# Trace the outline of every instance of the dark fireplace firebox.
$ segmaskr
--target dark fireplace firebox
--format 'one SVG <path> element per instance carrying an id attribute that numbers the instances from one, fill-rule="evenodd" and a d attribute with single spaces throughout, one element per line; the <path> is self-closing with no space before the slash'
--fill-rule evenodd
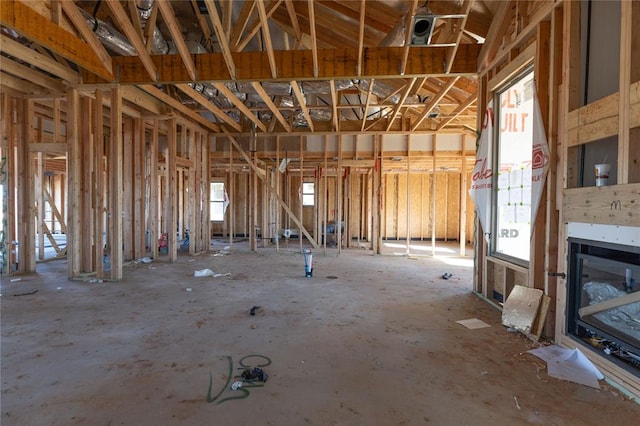
<path id="1" fill-rule="evenodd" d="M 571 237 L 570 231 L 569 246 L 569 266 L 567 280 L 567 335 L 582 341 L 608 359 L 636 375 L 640 376 L 640 245 L 617 244 L 605 241 Z"/>

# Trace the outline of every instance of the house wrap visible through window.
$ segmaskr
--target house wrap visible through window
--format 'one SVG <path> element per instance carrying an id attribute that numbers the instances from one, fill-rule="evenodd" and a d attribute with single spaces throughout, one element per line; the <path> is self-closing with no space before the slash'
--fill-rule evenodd
<path id="1" fill-rule="evenodd" d="M 494 254 L 512 258 L 517 261 L 526 262 L 530 261 L 530 244 L 532 208 L 532 159 L 535 96 L 534 75 L 533 70 L 528 70 L 497 95 L 496 134 L 496 164 L 493 169 L 499 172 L 494 174 L 494 208 L 492 214 L 494 223 L 493 242 Z"/>

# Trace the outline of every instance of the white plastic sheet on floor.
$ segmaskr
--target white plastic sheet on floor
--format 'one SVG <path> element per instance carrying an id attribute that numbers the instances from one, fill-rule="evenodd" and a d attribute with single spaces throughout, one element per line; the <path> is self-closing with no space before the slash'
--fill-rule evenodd
<path id="1" fill-rule="evenodd" d="M 547 363 L 548 376 L 581 384 L 595 388 L 600 388 L 598 381 L 604 379 L 603 375 L 579 349 L 568 349 L 560 347 L 556 345 L 550 345 L 527 351 L 532 354 L 543 360 Z"/>
<path id="2" fill-rule="evenodd" d="M 226 273 L 224 274 L 220 273 L 216 273 L 213 271 L 209 269 L 204 269 L 200 270 L 196 270 L 194 273 L 194 277 L 214 277 L 214 278 L 226 276 L 230 276 L 232 274 L 230 273 Z"/>

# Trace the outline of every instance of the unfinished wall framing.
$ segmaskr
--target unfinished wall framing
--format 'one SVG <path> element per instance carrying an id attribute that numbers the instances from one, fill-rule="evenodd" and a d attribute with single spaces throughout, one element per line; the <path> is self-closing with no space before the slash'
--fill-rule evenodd
<path id="1" fill-rule="evenodd" d="M 552 299 L 543 334 L 568 347 L 584 347 L 586 355 L 611 377 L 636 396 L 640 396 L 640 378 L 585 342 L 567 332 L 568 304 L 569 280 L 568 224 L 628 226 L 631 231 L 640 227 L 638 211 L 640 178 L 637 172 L 640 155 L 640 124 L 639 91 L 640 31 L 630 23 L 640 16 L 640 5 L 623 1 L 615 5 L 600 3 L 595 6 L 608 8 L 607 15 L 612 12 L 621 24 L 606 24 L 605 28 L 620 28 L 619 34 L 609 32 L 599 37 L 597 27 L 591 28 L 591 49 L 585 40 L 584 31 L 589 19 L 586 15 L 587 2 L 565 2 L 553 4 L 530 11 L 525 8 L 514 11 L 522 25 L 501 29 L 502 34 L 482 49 L 487 51 L 486 62 L 480 73 L 480 109 L 484 110 L 492 94 L 527 64 L 534 64 L 535 80 L 550 151 L 549 173 L 531 238 L 531 261 L 525 266 L 494 256 L 481 230 L 476 234 L 477 246 L 476 291 L 497 305 L 502 303 L 516 284 L 542 289 Z M 607 155 L 617 171 L 606 186 L 594 186 L 593 167 L 594 158 L 606 161 Z M 600 63 L 591 67 L 592 76 L 585 72 L 585 55 L 592 51 L 597 55 L 598 49 L 608 55 L 614 54 L 620 66 L 597 69 L 604 62 L 595 56 L 592 60 Z M 616 75 L 601 75 L 614 67 Z M 605 15 L 596 11 L 598 21 Z M 619 35 L 619 43 L 612 42 Z M 613 137 L 613 143 L 605 141 Z"/>
<path id="2" fill-rule="evenodd" d="M 227 184 L 230 205 L 224 221 L 212 224 L 213 235 L 228 238 L 232 244 L 233 239 L 257 237 L 259 247 L 299 239 L 307 232 L 319 246 L 334 248 L 357 247 L 373 249 L 375 240 L 461 241 L 461 253 L 473 234 L 473 208 L 466 187 L 474 159 L 473 140 L 463 135 L 441 137 L 439 146 L 432 135 L 382 135 L 379 139 L 382 151 L 374 150 L 377 140 L 368 135 L 342 135 L 318 137 L 260 137 L 255 141 L 239 139 L 233 143 L 217 137 L 216 148 L 211 154 L 212 177 Z M 314 206 L 302 206 L 302 183 L 313 183 L 315 188 Z M 245 157 L 258 153 L 258 159 L 249 159 L 255 166 L 250 166 Z M 433 178 L 437 192 L 432 198 Z M 258 179 L 256 189 L 252 188 L 255 175 Z M 382 179 L 374 180 L 378 173 Z"/>
<path id="3" fill-rule="evenodd" d="M 11 256 L 3 257 L 3 273 L 21 273 L 35 271 L 37 261 L 46 260 L 45 246 L 50 245 L 55 251 L 54 257 L 67 256 L 69 279 L 93 276 L 99 279 L 120 279 L 124 262 L 139 259 L 145 256 L 158 257 L 158 240 L 162 234 L 168 234 L 172 249 L 168 256 L 174 260 L 178 249 L 177 239 L 184 239 L 184 229 L 191 231 L 190 253 L 206 251 L 209 245 L 208 196 L 208 150 L 208 131 L 175 116 L 153 116 L 147 111 L 134 109 L 118 87 L 87 90 L 70 89 L 61 98 L 27 99 L 2 92 L 3 157 L 6 165 L 7 195 L 3 199 L 4 241 L 16 241 L 10 245 Z M 173 164 L 176 179 L 182 183 L 173 190 L 167 183 L 167 169 Z M 163 211 L 158 207 L 171 198 L 178 200 L 176 213 Z M 170 148 L 171 123 L 175 130 L 175 154 Z M 14 191 L 21 194 L 22 204 L 13 203 Z M 175 221 L 181 228 L 167 225 Z M 16 152 L 16 156 L 4 156 L 9 152 Z"/>

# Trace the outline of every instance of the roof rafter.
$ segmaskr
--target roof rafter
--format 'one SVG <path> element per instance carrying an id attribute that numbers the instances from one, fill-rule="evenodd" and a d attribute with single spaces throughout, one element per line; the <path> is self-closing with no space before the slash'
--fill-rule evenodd
<path id="1" fill-rule="evenodd" d="M 307 107 L 305 99 L 296 80 L 292 80 L 291 83 L 292 88 L 300 106 L 311 131 L 314 131 L 314 125 L 309 113 L 308 107 Z"/>
<path id="2" fill-rule="evenodd" d="M 339 125 L 340 119 L 338 109 L 337 107 L 338 103 L 338 96 L 336 91 L 335 82 L 334 80 L 329 80 L 332 103 L 332 118 L 334 129 L 335 131 L 339 131 Z"/>
<path id="3" fill-rule="evenodd" d="M 209 16 L 218 40 L 220 44 L 223 56 L 231 78 L 235 80 L 236 74 L 236 70 L 230 47 L 218 12 L 213 0 L 205 0 L 205 4 L 209 14 Z"/>
<path id="4" fill-rule="evenodd" d="M 209 50 L 212 50 L 213 41 L 211 32 L 207 20 L 200 11 L 199 4 L 198 6 L 197 0 L 190 0 L 191 2 L 192 8 L 196 16 L 199 26 L 203 33 L 203 36 Z M 157 10 L 157 7 L 152 10 Z"/>
<path id="5" fill-rule="evenodd" d="M 361 0 L 360 5 L 359 27 L 358 46 L 358 59 L 356 72 L 359 77 L 362 70 L 362 65 L 364 42 L 364 36 L 365 18 L 366 16 L 365 11 L 365 7 L 366 3 L 365 0 Z"/>
<path id="6" fill-rule="evenodd" d="M 16 58 L 31 64 L 56 76 L 72 84 L 76 84 L 80 81 L 78 73 L 63 65 L 55 61 L 49 57 L 37 52 L 5 35 L 0 34 L 0 51 L 8 54 Z"/>
<path id="7" fill-rule="evenodd" d="M 84 18 L 72 0 L 63 0 L 59 2 L 64 12 L 84 39 L 91 47 L 101 61 L 104 67 L 109 70 L 113 69 L 111 57 L 93 31 L 91 31 Z"/>
<path id="8" fill-rule="evenodd" d="M 287 132 L 291 132 L 291 128 L 289 124 L 283 116 L 276 105 L 273 102 L 267 93 L 259 82 L 252 82 L 251 84 L 254 89 L 272 112 L 274 116 L 282 125 L 287 131 Z"/>
<path id="9" fill-rule="evenodd" d="M 405 36 L 403 54 L 402 59 L 399 70 L 399 75 L 404 75 L 409 53 L 411 37 L 412 33 L 411 29 L 413 28 L 413 19 L 417 8 L 418 0 L 413 0 L 410 10 L 406 17 L 405 30 Z"/>
<path id="10" fill-rule="evenodd" d="M 196 74 L 194 61 L 183 37 L 181 28 L 176 19 L 175 14 L 171 5 L 170 2 L 164 1 L 155 2 L 158 6 L 165 22 L 168 27 L 172 37 L 173 41 L 186 68 L 188 73 L 192 78 L 192 80 L 196 80 Z"/>
<path id="11" fill-rule="evenodd" d="M 145 45 L 138 33 L 135 29 L 122 6 L 118 0 L 108 0 L 107 4 L 114 18 L 118 24 L 138 53 L 138 57 L 152 81 L 157 81 L 158 77 L 157 67 L 152 60 L 150 55 L 147 50 Z"/>
<path id="12" fill-rule="evenodd" d="M 127 0 L 127 4 L 129 11 L 129 15 L 132 23 L 135 29 L 138 33 L 140 37 L 144 40 L 144 36 L 140 18 L 135 0 Z"/>
<path id="13" fill-rule="evenodd" d="M 447 93 L 455 84 L 460 77 L 454 77 L 449 80 L 449 82 L 426 104 L 423 112 L 410 130 L 415 131 L 426 117 L 430 114 L 433 109 L 444 97 Z"/>
<path id="14" fill-rule="evenodd" d="M 189 117 L 200 124 L 205 128 L 217 133 L 219 133 L 223 130 L 219 126 L 211 122 L 197 113 L 191 110 L 180 102 L 157 88 L 153 85 L 141 85 L 139 88 L 151 95 L 162 101 L 176 110 Z"/>
<path id="15" fill-rule="evenodd" d="M 265 43 L 270 66 L 271 72 L 273 78 L 277 78 L 277 69 L 275 61 L 274 52 L 268 22 L 268 16 L 267 18 L 264 2 L 264 0 L 258 0 L 258 9 L 261 26 L 263 34 L 263 39 Z"/>
<path id="16" fill-rule="evenodd" d="M 436 130 L 439 130 L 446 126 L 457 117 L 466 109 L 477 101 L 477 94 L 475 93 L 471 95 L 452 112 L 450 116 L 449 116 L 439 124 Z"/>
<path id="17" fill-rule="evenodd" d="M 262 21 L 259 16 L 258 19 L 253 21 L 247 32 L 246 36 L 235 46 L 234 51 L 242 51 L 251 40 L 257 33 L 260 29 L 262 25 Z M 283 0 L 274 0 L 269 6 L 265 13 L 267 19 L 271 16 L 278 7 Z M 262 0 L 256 0 L 257 2 Z"/>
<path id="18" fill-rule="evenodd" d="M 230 37 L 229 41 L 232 51 L 236 52 L 240 50 L 238 46 L 241 36 L 248 23 L 250 17 L 255 5 L 256 0 L 246 0 L 243 4 L 240 14 L 236 22 Z"/>
<path id="19" fill-rule="evenodd" d="M 70 32 L 41 15 L 33 9 L 20 1 L 12 0 L 3 0 L 0 9 L 0 24 L 11 28 L 28 39 L 46 47 L 53 52 L 73 62 L 79 66 L 108 80 L 113 79 L 113 70 L 105 68 L 103 63 L 90 46 Z"/>
<path id="20" fill-rule="evenodd" d="M 293 0 L 285 0 L 285 5 L 290 18 L 292 27 L 294 31 L 296 40 L 295 48 L 298 49 L 302 43 L 302 34 L 296 12 L 293 4 Z"/>
<path id="21" fill-rule="evenodd" d="M 364 131 L 367 119 L 367 115 L 368 109 L 370 105 L 371 98 L 373 87 L 374 87 L 375 79 L 371 79 L 367 93 L 366 103 L 365 104 L 363 112 L 363 116 L 362 120 L 361 131 Z"/>
<path id="22" fill-rule="evenodd" d="M 177 84 L 176 87 L 184 93 L 193 99 L 197 102 L 203 107 L 212 113 L 222 121 L 230 126 L 237 131 L 241 131 L 242 129 L 241 125 L 235 121 L 223 111 L 206 98 L 206 97 L 197 91 L 187 84 Z"/>
<path id="23" fill-rule="evenodd" d="M 451 47 L 448 55 L 447 56 L 446 67 L 446 71 L 449 72 L 453 63 L 453 60 L 455 56 L 461 41 L 462 37 L 471 8 L 475 0 L 465 0 L 465 3 L 462 7 L 462 14 L 464 14 L 464 17 L 456 29 L 456 33 L 455 46 Z"/>
<path id="24" fill-rule="evenodd" d="M 402 109 L 404 105 L 406 99 L 417 79 L 415 76 L 406 86 L 406 87 L 390 119 L 386 130 L 388 131 L 391 127 L 393 123 Z"/>
<path id="25" fill-rule="evenodd" d="M 260 121 L 258 117 L 236 96 L 234 94 L 227 86 L 220 82 L 213 82 L 214 87 L 226 97 L 231 102 L 250 120 L 259 128 L 264 132 L 266 132 L 266 125 Z"/>
<path id="26" fill-rule="evenodd" d="M 151 53 L 153 46 L 153 38 L 154 30 L 156 27 L 156 22 L 158 13 L 158 9 L 159 8 L 155 7 L 151 9 L 151 13 L 145 25 L 144 32 L 144 38 L 146 41 L 146 46 L 147 52 Z"/>
<path id="27" fill-rule="evenodd" d="M 315 16 L 313 0 L 308 0 L 309 19 L 310 35 L 312 43 L 313 72 L 313 77 L 318 77 L 318 53 L 316 31 Z"/>

